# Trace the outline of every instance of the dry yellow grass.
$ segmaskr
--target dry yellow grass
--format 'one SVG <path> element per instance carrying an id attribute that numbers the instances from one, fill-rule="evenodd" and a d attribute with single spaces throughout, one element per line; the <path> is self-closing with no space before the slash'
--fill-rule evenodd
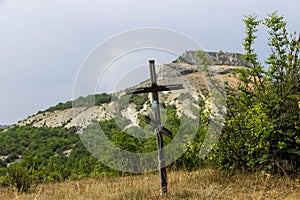
<path id="1" fill-rule="evenodd" d="M 159 196 L 159 176 L 155 173 L 117 178 L 88 179 L 77 181 L 70 181 L 62 183 L 48 184 L 41 184 L 34 188 L 31 193 L 20 195 L 16 195 L 13 191 L 1 188 L 0 199 L 38 200 L 61 199 L 76 200 L 101 199 L 105 200 L 110 199 L 118 200 L 125 199 L 159 199 L 163 200 L 170 199 L 220 199 L 235 199 L 240 200 L 265 199 L 283 199 L 290 200 L 295 199 L 300 199 L 300 187 L 299 178 L 291 179 L 284 177 L 267 175 L 241 174 L 230 177 L 224 176 L 221 172 L 207 169 L 195 172 L 175 171 L 169 173 L 169 190 L 167 195 L 163 196 Z"/>

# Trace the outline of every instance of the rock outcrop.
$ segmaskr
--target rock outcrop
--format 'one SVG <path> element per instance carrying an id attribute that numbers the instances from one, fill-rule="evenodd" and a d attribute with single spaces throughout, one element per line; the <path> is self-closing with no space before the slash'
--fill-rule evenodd
<path id="1" fill-rule="evenodd" d="M 199 56 L 199 52 L 203 55 L 204 54 L 208 60 L 211 66 L 212 65 L 219 65 L 236 66 L 240 66 L 249 67 L 249 64 L 242 58 L 242 54 L 238 53 L 222 52 L 223 51 L 217 52 L 213 52 L 196 51 L 190 50 L 192 51 L 187 51 L 174 62 L 178 62 L 181 63 L 183 62 L 194 65 L 194 64 L 198 64 L 203 57 Z"/>

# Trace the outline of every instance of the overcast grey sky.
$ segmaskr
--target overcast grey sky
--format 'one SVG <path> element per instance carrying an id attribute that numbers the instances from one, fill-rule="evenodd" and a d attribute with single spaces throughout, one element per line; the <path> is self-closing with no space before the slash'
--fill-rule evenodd
<path id="1" fill-rule="evenodd" d="M 253 0 L 249 1 L 233 0 L 190 0 L 185 1 L 171 0 L 154 0 L 150 1 L 134 0 L 111 0 L 107 1 L 91 0 L 28 0 L 24 1 L 16 0 L 0 0 L 0 89 L 1 93 L 0 108 L 0 124 L 12 124 L 52 105 L 72 99 L 73 84 L 80 66 L 91 50 L 110 37 L 124 31 L 144 27 L 160 27 L 178 31 L 194 39 L 207 50 L 219 50 L 237 52 L 243 52 L 242 41 L 244 34 L 243 16 L 255 13 L 261 18 L 278 9 L 278 14 L 284 14 L 287 21 L 289 30 L 300 32 L 300 2 L 296 0 Z M 262 27 L 262 38 L 258 40 L 257 50 L 263 57 L 268 51 L 264 37 L 266 30 Z"/>

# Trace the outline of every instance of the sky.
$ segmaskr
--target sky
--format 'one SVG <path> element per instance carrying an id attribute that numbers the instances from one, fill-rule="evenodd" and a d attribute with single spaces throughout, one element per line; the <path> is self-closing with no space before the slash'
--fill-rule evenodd
<path id="1" fill-rule="evenodd" d="M 1 94 L 0 103 L 0 124 L 13 124 L 25 118 L 60 102 L 64 102 L 72 99 L 75 83 L 81 68 L 93 50 L 110 38 L 124 32 L 147 27 L 154 27 L 169 30 L 173 30 L 189 37 L 196 41 L 204 50 L 215 51 L 243 52 L 244 25 L 242 21 L 244 15 L 257 14 L 259 18 L 263 18 L 273 11 L 277 10 L 279 14 L 284 15 L 288 25 L 288 30 L 300 32 L 300 2 L 296 0 L 259 0 L 244 1 L 238 0 L 189 0 L 185 1 L 171 0 L 154 0 L 150 1 L 132 0 L 112 0 L 108 1 L 90 0 L 28 0 L 24 1 L 16 0 L 0 0 L 0 90 Z M 260 59 L 264 59 L 268 51 L 266 39 L 267 30 L 262 27 L 256 46 Z M 103 87 L 103 92 L 109 92 L 109 89 Z"/>

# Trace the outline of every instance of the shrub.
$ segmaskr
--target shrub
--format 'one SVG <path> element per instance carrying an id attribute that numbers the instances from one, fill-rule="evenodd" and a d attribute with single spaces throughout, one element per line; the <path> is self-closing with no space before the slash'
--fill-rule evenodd
<path id="1" fill-rule="evenodd" d="M 11 188 L 19 193 L 27 192 L 31 186 L 32 182 L 31 178 L 29 175 L 28 171 L 19 164 L 21 163 L 17 163 L 10 165 L 10 166 L 7 171 L 6 180 L 8 184 Z"/>

